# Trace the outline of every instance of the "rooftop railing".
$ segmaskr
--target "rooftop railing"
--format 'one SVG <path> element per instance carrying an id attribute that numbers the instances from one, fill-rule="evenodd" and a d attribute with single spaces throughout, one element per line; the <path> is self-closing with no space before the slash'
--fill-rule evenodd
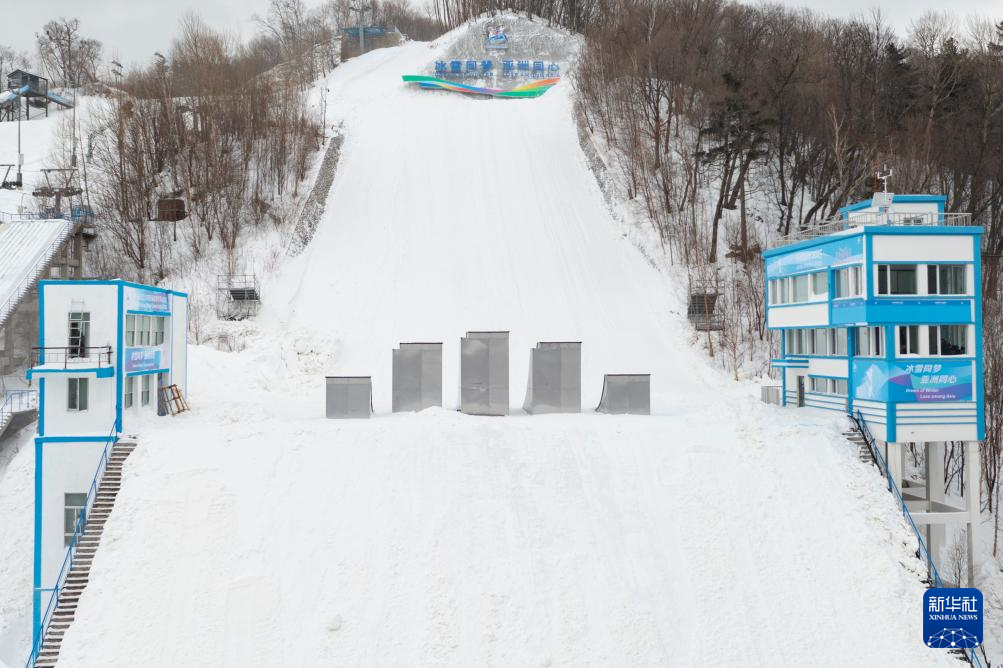
<path id="1" fill-rule="evenodd" d="M 968 213 L 896 213 L 861 212 L 848 214 L 848 217 L 840 217 L 823 220 L 814 225 L 796 230 L 776 241 L 772 247 L 781 247 L 801 241 L 815 238 L 863 226 L 972 226 L 972 215 Z"/>

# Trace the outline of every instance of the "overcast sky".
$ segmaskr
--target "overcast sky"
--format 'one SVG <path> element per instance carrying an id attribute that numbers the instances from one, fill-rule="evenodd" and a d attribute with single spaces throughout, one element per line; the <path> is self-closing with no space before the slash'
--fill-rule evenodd
<path id="1" fill-rule="evenodd" d="M 11 0 L 17 19 L 0 24 L 0 44 L 9 44 L 23 50 L 34 50 L 34 35 L 46 21 L 60 16 L 77 17 L 81 19 L 83 33 L 104 42 L 106 58 L 116 57 L 126 65 L 148 62 L 154 51 L 168 49 L 179 18 L 189 10 L 197 10 L 205 20 L 214 26 L 236 32 L 246 38 L 258 30 L 251 18 L 254 13 L 264 14 L 269 0 L 121 0 L 35 0 L 19 1 Z M 977 12 L 996 20 L 1003 20 L 1003 0 L 889 0 L 879 3 L 874 0 L 779 0 L 780 4 L 808 7 L 837 16 L 849 17 L 879 6 L 897 31 L 904 35 L 910 21 L 930 9 L 948 9 L 961 14 Z M 308 6 L 320 5 L 322 0 L 305 0 Z M 27 29 L 14 30 L 14 23 Z"/>

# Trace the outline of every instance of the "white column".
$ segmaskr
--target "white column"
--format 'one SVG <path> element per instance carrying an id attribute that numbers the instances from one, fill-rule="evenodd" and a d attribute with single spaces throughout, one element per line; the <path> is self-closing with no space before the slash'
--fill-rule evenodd
<path id="1" fill-rule="evenodd" d="M 980 523 L 980 494 L 981 488 L 980 471 L 981 471 L 979 441 L 966 442 L 966 464 L 965 479 L 966 487 L 965 491 L 966 507 L 969 513 L 969 521 L 967 525 L 968 571 L 968 587 L 975 587 L 975 575 L 978 571 L 981 561 L 977 551 L 978 547 L 977 534 Z"/>
<path id="2" fill-rule="evenodd" d="M 902 444 L 889 442 L 886 451 L 886 459 L 891 479 L 901 492 L 903 473 L 903 467 Z"/>
<path id="3" fill-rule="evenodd" d="M 944 460 L 945 446 L 944 442 L 927 442 L 926 447 L 926 477 L 927 499 L 930 504 L 930 511 L 933 511 L 932 503 L 944 503 L 946 497 L 944 487 Z M 944 524 L 939 523 L 929 525 L 929 548 L 936 564 L 940 564 L 944 545 L 946 540 L 946 528 Z"/>

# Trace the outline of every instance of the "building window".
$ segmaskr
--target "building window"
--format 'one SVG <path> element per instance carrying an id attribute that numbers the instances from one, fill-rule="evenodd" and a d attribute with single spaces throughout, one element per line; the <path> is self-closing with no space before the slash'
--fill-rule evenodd
<path id="1" fill-rule="evenodd" d="M 836 270 L 834 274 L 834 289 L 836 298 L 842 298 L 859 296 L 863 293 L 862 286 L 862 272 L 860 266 L 853 266 Z"/>
<path id="2" fill-rule="evenodd" d="M 817 393 L 846 396 L 847 394 L 847 380 L 830 378 L 809 377 L 808 387 L 810 391 Z"/>
<path id="3" fill-rule="evenodd" d="M 88 378 L 68 378 L 68 402 L 67 407 L 69 411 L 85 411 L 88 407 Z"/>
<path id="4" fill-rule="evenodd" d="M 158 346 L 163 344 L 165 339 L 165 333 L 166 317 L 152 317 L 153 327 L 153 344 Z"/>
<path id="5" fill-rule="evenodd" d="M 814 354 L 824 356 L 831 354 L 828 344 L 829 338 L 827 329 L 815 329 L 813 333 L 814 343 Z"/>
<path id="6" fill-rule="evenodd" d="M 919 345 L 919 325 L 909 325 L 907 326 L 897 326 L 898 356 L 912 356 L 920 354 Z"/>
<path id="7" fill-rule="evenodd" d="M 847 330 L 844 328 L 835 328 L 829 330 L 829 350 L 831 355 L 838 356 L 847 356 Z"/>
<path id="8" fill-rule="evenodd" d="M 86 493 L 66 493 L 64 496 L 64 547 L 68 547 L 73 537 L 77 522 L 85 507 L 87 495 Z"/>
<path id="9" fill-rule="evenodd" d="M 68 320 L 68 345 L 69 347 L 68 356 L 75 358 L 83 358 L 87 357 L 87 349 L 89 338 L 89 312 L 70 312 Z"/>
<path id="10" fill-rule="evenodd" d="M 131 347 L 135 345 L 136 321 L 136 316 L 131 314 L 126 316 L 126 333 L 125 331 L 126 346 Z"/>
<path id="11" fill-rule="evenodd" d="M 812 283 L 812 290 L 814 298 L 822 298 L 824 299 L 828 297 L 828 272 L 818 272 L 811 275 Z"/>
<path id="12" fill-rule="evenodd" d="M 804 302 L 809 300 L 811 296 L 809 291 L 810 289 L 810 276 L 806 274 L 793 277 L 793 303 Z"/>
<path id="13" fill-rule="evenodd" d="M 878 295 L 917 295 L 917 265 L 878 265 Z"/>
<path id="14" fill-rule="evenodd" d="M 125 378 L 124 405 L 125 409 L 131 408 L 134 404 L 135 377 L 129 376 Z"/>
<path id="15" fill-rule="evenodd" d="M 928 294 L 935 295 L 967 295 L 967 274 L 965 265 L 928 265 L 927 269 L 928 289 Z"/>
<path id="16" fill-rule="evenodd" d="M 881 327 L 855 327 L 855 356 L 864 357 L 881 357 L 883 354 L 883 331 Z"/>
<path id="17" fill-rule="evenodd" d="M 934 356 L 968 355 L 968 325 L 930 325 L 928 329 L 929 337 L 929 355 Z"/>
<path id="18" fill-rule="evenodd" d="M 143 406 L 148 406 L 150 402 L 151 384 L 151 374 L 142 375 L 141 404 Z"/>

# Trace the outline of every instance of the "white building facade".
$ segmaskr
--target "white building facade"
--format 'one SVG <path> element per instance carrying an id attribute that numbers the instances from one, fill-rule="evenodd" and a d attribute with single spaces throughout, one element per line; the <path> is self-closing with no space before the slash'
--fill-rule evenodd
<path id="1" fill-rule="evenodd" d="M 935 554 L 944 548 L 944 525 L 952 522 L 966 525 L 969 555 L 974 555 L 974 533 L 979 522 L 979 442 L 984 436 L 981 288 L 981 228 L 970 224 L 969 215 L 945 213 L 946 197 L 934 195 L 896 195 L 878 192 L 873 199 L 841 209 L 839 219 L 822 225 L 820 235 L 766 250 L 767 327 L 780 333 L 782 355 L 771 364 L 781 377 L 781 404 L 835 411 L 851 414 L 882 451 L 891 481 L 899 487 L 913 518 L 925 531 L 930 550 Z M 948 504 L 943 487 L 944 447 L 949 443 L 965 444 L 965 506 Z M 911 443 L 926 450 L 925 482 L 906 477 L 906 450 Z M 975 567 L 970 560 L 969 580 Z"/>
<path id="2" fill-rule="evenodd" d="M 184 397 L 187 393 L 187 349 L 188 299 L 184 293 L 117 280 L 102 281 L 46 280 L 39 282 L 39 341 L 27 377 L 38 383 L 39 397 L 38 426 L 35 442 L 34 588 L 33 627 L 38 634 L 44 602 L 57 583 L 81 508 L 85 507 L 98 467 L 107 448 L 140 419 L 167 413 L 160 390 L 175 385 Z"/>

